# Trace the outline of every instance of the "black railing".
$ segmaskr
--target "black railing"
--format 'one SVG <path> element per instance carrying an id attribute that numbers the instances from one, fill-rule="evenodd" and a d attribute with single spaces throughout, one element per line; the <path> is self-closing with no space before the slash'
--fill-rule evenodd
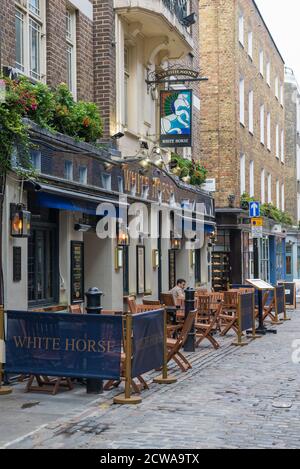
<path id="1" fill-rule="evenodd" d="M 180 23 L 184 25 L 184 18 L 186 18 L 188 14 L 188 11 L 187 0 L 163 0 L 164 5 L 174 14 L 175 14 L 178 19 Z"/>

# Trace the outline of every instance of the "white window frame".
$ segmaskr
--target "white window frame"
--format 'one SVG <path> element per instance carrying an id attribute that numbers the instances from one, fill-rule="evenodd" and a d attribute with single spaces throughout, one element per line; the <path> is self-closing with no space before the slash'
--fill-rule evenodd
<path id="1" fill-rule="evenodd" d="M 240 157 L 240 192 L 242 196 L 246 191 L 246 158 L 245 154 L 241 154 Z"/>
<path id="2" fill-rule="evenodd" d="M 259 68 L 261 76 L 264 77 L 264 52 L 261 48 L 259 55 Z"/>
<path id="3" fill-rule="evenodd" d="M 249 170 L 249 193 L 250 197 L 254 197 L 255 195 L 255 173 L 254 162 L 253 159 L 250 163 Z"/>
<path id="4" fill-rule="evenodd" d="M 67 82 L 69 89 L 72 93 L 74 98 L 77 99 L 77 49 L 76 45 L 77 41 L 76 39 L 77 33 L 76 14 L 76 10 L 67 5 L 66 12 L 66 30 L 67 52 Z"/>
<path id="5" fill-rule="evenodd" d="M 279 79 L 278 74 L 275 79 L 275 96 L 278 101 L 279 99 Z"/>
<path id="6" fill-rule="evenodd" d="M 252 61 L 253 59 L 253 33 L 252 31 L 253 30 L 249 31 L 248 36 L 248 55 L 251 59 Z"/>
<path id="7" fill-rule="evenodd" d="M 280 150 L 279 133 L 279 124 L 276 124 L 276 158 L 279 159 L 280 155 Z"/>
<path id="8" fill-rule="evenodd" d="M 267 117 L 267 148 L 270 152 L 271 150 L 271 114 L 272 113 L 268 112 Z"/>
<path id="9" fill-rule="evenodd" d="M 249 117 L 249 131 L 253 136 L 254 132 L 254 92 L 252 89 L 249 93 L 248 101 Z"/>
<path id="10" fill-rule="evenodd" d="M 87 166 L 81 165 L 79 167 L 79 183 L 83 185 L 87 185 L 88 181 L 88 170 Z"/>
<path id="11" fill-rule="evenodd" d="M 285 163 L 285 144 L 284 131 L 282 128 L 281 133 L 281 163 Z"/>
<path id="12" fill-rule="evenodd" d="M 268 86 L 271 87 L 271 63 L 269 59 L 266 66 L 266 81 Z"/>
<path id="13" fill-rule="evenodd" d="M 74 179 L 74 166 L 72 161 L 70 160 L 65 160 L 64 163 L 64 175 L 65 179 L 69 181 L 73 181 Z"/>
<path id="14" fill-rule="evenodd" d="M 268 191 L 268 203 L 272 203 L 272 175 L 270 174 L 268 174 L 268 189 L 267 187 Z"/>
<path id="15" fill-rule="evenodd" d="M 245 25 L 244 16 L 242 12 L 240 12 L 239 15 L 239 25 L 238 29 L 239 33 L 239 42 L 244 48 L 244 36 L 245 30 L 244 23 Z"/>
<path id="16" fill-rule="evenodd" d="M 261 203 L 264 204 L 265 202 L 265 171 L 266 170 L 262 169 L 261 174 Z"/>
<path id="17" fill-rule="evenodd" d="M 281 187 L 281 207 L 282 211 L 285 211 L 285 184 L 282 184 Z"/>
<path id="18" fill-rule="evenodd" d="M 240 110 L 240 122 L 244 127 L 245 123 L 245 81 L 243 77 L 241 77 L 239 83 L 239 92 Z"/>
<path id="19" fill-rule="evenodd" d="M 276 182 L 276 206 L 279 210 L 280 208 L 280 183 L 278 179 Z"/>
<path id="20" fill-rule="evenodd" d="M 262 104 L 260 107 L 260 138 L 261 144 L 265 145 L 265 106 Z"/>
<path id="21" fill-rule="evenodd" d="M 45 0 L 39 0 L 39 10 L 31 7 L 29 2 L 15 2 L 15 17 L 17 20 L 17 14 L 21 15 L 23 23 L 21 34 L 23 63 L 15 63 L 15 66 L 18 71 L 36 81 L 46 81 L 46 39 Z M 37 44 L 37 55 L 38 71 L 36 72 L 31 69 L 32 61 L 32 46 L 31 39 L 33 31 L 36 31 L 39 36 Z M 17 36 L 16 39 L 16 43 L 15 47 L 17 48 Z"/>
<path id="22" fill-rule="evenodd" d="M 280 103 L 283 108 L 284 106 L 284 87 L 282 83 L 280 85 Z"/>

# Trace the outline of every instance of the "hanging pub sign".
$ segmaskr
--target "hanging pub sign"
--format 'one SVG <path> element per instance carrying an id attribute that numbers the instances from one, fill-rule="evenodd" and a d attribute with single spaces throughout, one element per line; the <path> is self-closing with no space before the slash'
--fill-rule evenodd
<path id="1" fill-rule="evenodd" d="M 160 146 L 165 148 L 188 147 L 192 147 L 192 116 L 193 94 L 192 90 L 161 90 L 160 105 L 160 119 L 161 123 L 160 140 Z"/>
<path id="2" fill-rule="evenodd" d="M 72 304 L 80 303 L 84 302 L 84 242 L 77 242 L 73 241 L 71 244 L 71 300 Z"/>

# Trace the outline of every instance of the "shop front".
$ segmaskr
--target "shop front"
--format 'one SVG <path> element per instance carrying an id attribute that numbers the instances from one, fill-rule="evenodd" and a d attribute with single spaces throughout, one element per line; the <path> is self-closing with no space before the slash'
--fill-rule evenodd
<path id="1" fill-rule="evenodd" d="M 286 234 L 284 228 L 278 225 L 272 220 L 264 218 L 263 234 L 261 238 L 252 238 L 251 221 L 247 212 L 243 210 L 235 209 L 228 211 L 228 209 L 217 209 L 217 238 L 213 249 L 212 260 L 212 280 L 213 288 L 217 291 L 223 290 L 234 284 L 245 284 L 246 280 L 258 278 L 275 285 L 278 281 L 286 279 Z"/>
<path id="2" fill-rule="evenodd" d="M 66 311 L 70 305 L 85 304 L 85 292 L 92 287 L 98 287 L 104 294 L 102 300 L 104 309 L 124 309 L 124 296 L 135 295 L 140 301 L 144 296 L 158 298 L 161 292 L 169 291 L 178 278 L 185 278 L 190 287 L 201 286 L 210 287 L 210 264 L 211 236 L 215 228 L 214 201 L 210 195 L 194 187 L 182 183 L 164 170 L 150 164 L 146 168 L 137 162 L 127 163 L 123 160 L 114 161 L 109 153 L 60 135 L 55 136 L 36 128 L 32 132 L 32 138 L 35 145 L 35 163 L 38 159 L 39 177 L 35 180 L 19 180 L 13 176 L 8 178 L 4 209 L 7 231 L 3 236 L 5 296 L 5 308 L 11 310 L 37 309 L 50 306 Z M 29 237 L 13 237 L 11 231 L 11 204 L 22 205 L 31 215 L 31 231 Z M 181 239 L 174 224 L 174 211 L 183 231 Z"/>

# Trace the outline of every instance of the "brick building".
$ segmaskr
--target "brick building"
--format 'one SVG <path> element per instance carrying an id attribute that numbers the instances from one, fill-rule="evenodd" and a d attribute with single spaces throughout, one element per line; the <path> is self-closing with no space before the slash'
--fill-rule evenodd
<path id="1" fill-rule="evenodd" d="M 99 107 L 103 121 L 104 133 L 101 149 L 77 142 L 64 135 L 54 135 L 31 124 L 31 136 L 36 145 L 32 153 L 32 163 L 42 177 L 36 183 L 19 181 L 14 174 L 8 175 L 4 200 L 2 249 L 6 254 L 3 263 L 5 306 L 13 311 L 27 304 L 31 308 L 48 305 L 67 305 L 84 302 L 84 291 L 95 285 L 105 292 L 103 306 L 108 309 L 123 308 L 123 295 L 134 294 L 141 298 L 145 295 L 158 297 L 159 293 L 173 287 L 176 277 L 185 277 L 191 287 L 197 283 L 210 287 L 209 245 L 211 232 L 215 228 L 213 198 L 201 189 L 184 184 L 169 174 L 167 169 L 150 162 L 145 169 L 136 161 L 136 157 L 158 157 L 168 163 L 171 151 L 159 149 L 159 88 L 147 86 L 146 80 L 157 71 L 174 64 L 199 70 L 199 50 L 198 23 L 188 26 L 183 20 L 198 9 L 198 0 L 187 2 L 160 0 L 131 1 L 123 0 L 48 0 L 11 1 L 0 0 L 1 68 L 12 76 L 25 75 L 35 82 L 41 81 L 54 88 L 65 81 L 77 100 L 94 101 Z M 101 202 L 109 203 L 115 208 L 118 230 L 128 230 L 125 213 L 126 203 L 119 205 L 119 196 L 128 196 L 128 203 L 142 202 L 149 206 L 164 207 L 169 214 L 171 207 L 185 207 L 190 215 L 189 220 L 195 215 L 195 201 L 203 205 L 205 220 L 204 244 L 195 252 L 184 248 L 175 250 L 169 235 L 161 239 L 162 231 L 166 223 L 159 210 L 154 221 L 159 227 L 160 239 L 148 238 L 144 232 L 127 246 L 118 246 L 119 239 L 100 239 L 96 233 L 97 218 L 96 209 Z M 10 222 L 12 206 L 21 202 L 32 213 L 32 236 L 28 239 L 11 237 Z M 184 156 L 198 158 L 200 151 L 199 131 L 200 113 L 199 87 L 195 83 L 193 112 L 194 138 L 192 148 L 183 149 Z M 17 276 L 15 260 L 17 253 L 19 257 Z M 77 275 L 72 268 L 77 261 Z"/>
<path id="2" fill-rule="evenodd" d="M 296 78 L 292 69 L 286 68 L 285 75 L 285 151 L 286 173 L 286 209 L 295 221 L 295 225 L 298 225 L 300 221 L 300 127 L 300 89 Z M 287 280 L 292 281 L 300 276 L 300 243 L 298 226 L 293 228 L 289 229 L 288 234 L 286 252 L 286 258 Z"/>
<path id="3" fill-rule="evenodd" d="M 284 101 L 284 61 L 254 1 L 244 0 L 226 1 L 216 0 L 209 2 L 200 2 L 200 59 L 202 70 L 209 80 L 201 89 L 201 123 L 200 127 L 201 145 L 201 158 L 209 171 L 209 177 L 216 179 L 216 201 L 218 225 L 218 242 L 215 255 L 216 270 L 215 283 L 216 288 L 227 283 L 239 283 L 252 276 L 275 282 L 277 278 L 284 278 L 284 232 L 269 219 L 264 220 L 264 236 L 262 240 L 251 239 L 248 214 L 241 207 L 241 195 L 244 200 L 250 197 L 262 203 L 271 203 L 281 210 L 285 209 Z M 221 273 L 218 262 L 220 258 L 227 265 Z"/>

